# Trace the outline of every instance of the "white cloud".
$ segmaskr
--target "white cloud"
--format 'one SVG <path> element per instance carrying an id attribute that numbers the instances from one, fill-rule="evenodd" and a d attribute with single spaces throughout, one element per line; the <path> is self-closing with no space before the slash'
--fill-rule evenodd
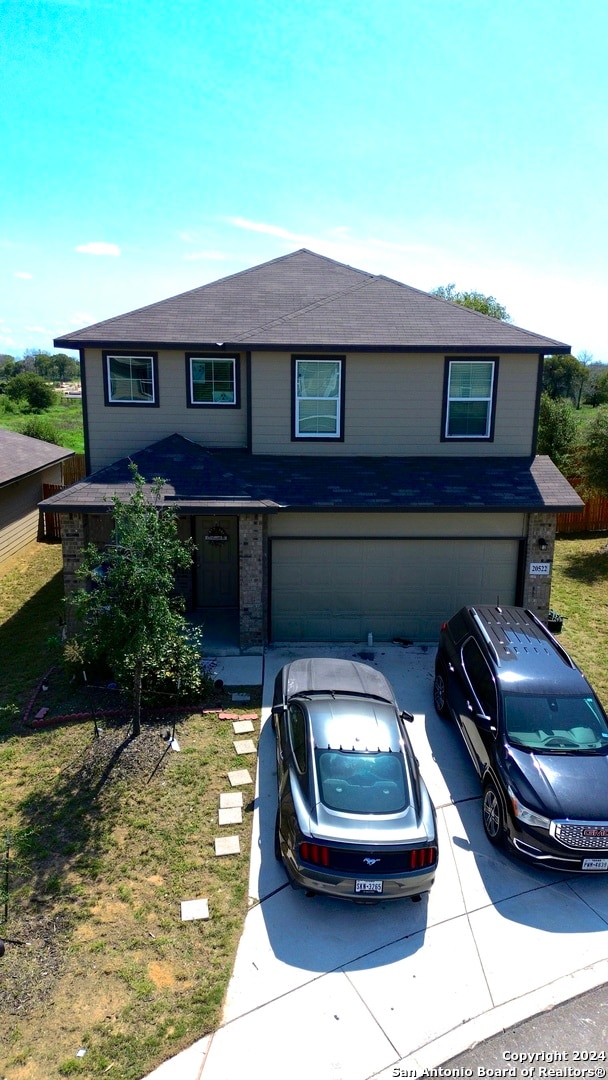
<path id="1" fill-rule="evenodd" d="M 29 333 L 37 334 L 46 337 L 52 337 L 52 331 L 45 327 L 33 325 L 25 326 L 25 330 Z"/>
<path id="2" fill-rule="evenodd" d="M 231 217 L 227 219 L 228 223 L 238 228 L 261 233 L 298 243 L 303 243 L 306 237 L 291 232 L 281 227 L 263 223 L 253 222 L 249 220 L 238 217 Z"/>
<path id="3" fill-rule="evenodd" d="M 34 277 L 32 274 L 26 271 L 18 271 L 14 273 L 14 277 L 20 279 L 26 280 L 30 280 Z"/>
<path id="4" fill-rule="evenodd" d="M 436 259 L 441 254 L 433 246 L 422 244 L 402 244 L 373 237 L 365 239 L 352 236 L 349 226 L 337 226 L 330 230 L 328 236 L 317 236 L 292 232 L 282 227 L 253 221 L 239 217 L 231 217 L 226 219 L 229 224 L 237 228 L 278 238 L 338 260 L 376 273 L 391 274 L 402 280 L 400 273 L 404 256 L 409 258 Z"/>
<path id="5" fill-rule="evenodd" d="M 95 321 L 95 317 L 85 312 L 75 312 L 71 319 L 69 321 L 71 325 L 80 328 L 92 325 Z"/>
<path id="6" fill-rule="evenodd" d="M 102 242 L 90 242 L 85 244 L 79 245 L 75 248 L 76 252 L 100 256 L 118 256 L 122 253 L 120 248 L 117 244 Z"/>

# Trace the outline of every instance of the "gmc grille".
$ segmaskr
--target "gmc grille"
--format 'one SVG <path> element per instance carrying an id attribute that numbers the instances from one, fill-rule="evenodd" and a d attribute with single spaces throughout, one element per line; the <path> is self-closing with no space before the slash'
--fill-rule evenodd
<path id="1" fill-rule="evenodd" d="M 556 822 L 554 828 L 555 838 L 566 847 L 581 850 L 587 850 L 604 851 L 608 850 L 608 828 L 607 824 Z"/>

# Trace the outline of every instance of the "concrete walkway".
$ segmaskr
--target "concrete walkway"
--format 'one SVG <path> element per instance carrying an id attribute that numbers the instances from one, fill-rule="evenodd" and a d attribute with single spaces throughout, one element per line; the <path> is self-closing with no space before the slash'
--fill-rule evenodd
<path id="1" fill-rule="evenodd" d="M 608 876 L 566 876 L 525 866 L 495 851 L 485 838 L 481 822 L 479 784 L 454 726 L 436 717 L 432 702 L 434 647 L 382 645 L 352 649 L 321 645 L 298 648 L 272 648 L 263 657 L 223 657 L 218 673 L 227 685 L 258 681 L 250 675 L 263 672 L 263 726 L 259 741 L 257 791 L 249 890 L 251 899 L 219 1030 L 156 1069 L 148 1080 L 341 1080 L 386 1080 L 390 1077 L 414 1077 L 445 1062 L 477 1042 L 559 1002 L 608 981 Z M 394 685 L 400 705 L 417 714 L 409 732 L 439 817 L 440 857 L 436 882 L 428 899 L 363 906 L 293 892 L 273 854 L 273 831 L 276 802 L 273 733 L 268 722 L 275 672 L 292 658 L 317 655 L 363 659 L 380 668 Z"/>

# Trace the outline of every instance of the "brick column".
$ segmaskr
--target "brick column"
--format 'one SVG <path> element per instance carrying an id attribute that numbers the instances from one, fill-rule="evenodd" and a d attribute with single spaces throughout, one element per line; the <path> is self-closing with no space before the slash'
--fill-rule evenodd
<path id="1" fill-rule="evenodd" d="M 525 545 L 525 561 L 523 579 L 523 606 L 531 610 L 545 623 L 550 607 L 552 574 L 556 529 L 556 513 L 529 514 L 528 533 Z M 549 566 L 549 574 L 530 573 L 534 564 L 544 564 Z M 538 543 L 542 539 L 547 545 L 544 550 Z"/>
<path id="2" fill-rule="evenodd" d="M 64 589 L 67 602 L 66 607 L 66 629 L 69 636 L 76 631 L 75 621 L 72 607 L 69 602 L 71 596 L 80 584 L 77 576 L 77 572 L 82 562 L 82 550 L 86 543 L 85 532 L 85 518 L 79 513 L 61 514 L 61 534 L 62 544 Z"/>
<path id="3" fill-rule="evenodd" d="M 244 514 L 239 517 L 239 611 L 240 647 L 242 651 L 261 652 L 266 641 L 267 536 L 266 516 L 258 514 Z"/>

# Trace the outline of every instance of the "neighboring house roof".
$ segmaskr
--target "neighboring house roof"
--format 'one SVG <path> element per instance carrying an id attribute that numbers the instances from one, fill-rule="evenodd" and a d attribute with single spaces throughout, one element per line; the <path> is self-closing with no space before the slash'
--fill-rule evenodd
<path id="1" fill-rule="evenodd" d="M 270 512 L 289 509 L 300 511 L 513 511 L 526 512 L 583 510 L 582 500 L 548 457 L 524 458 L 291 456 L 251 455 L 245 450 L 210 450 L 176 433 L 101 470 L 40 504 L 45 511 L 93 513 L 110 510 L 114 494 L 126 499 L 133 486 L 129 463 L 134 462 L 147 482 L 160 475 L 165 481 L 164 501 L 187 513 Z"/>
<path id="2" fill-rule="evenodd" d="M 58 337 L 53 344 L 64 347 L 197 347 L 244 349 L 259 347 L 294 350 L 305 348 L 416 351 L 486 351 L 490 350 L 568 354 L 571 346 L 484 315 L 382 276 L 359 270 L 303 249 L 174 297 Z"/>
<path id="3" fill-rule="evenodd" d="M 33 438 L 8 430 L 0 429 L 0 486 L 4 486 L 40 471 L 68 458 L 74 455 L 74 451 L 37 439 Z"/>

